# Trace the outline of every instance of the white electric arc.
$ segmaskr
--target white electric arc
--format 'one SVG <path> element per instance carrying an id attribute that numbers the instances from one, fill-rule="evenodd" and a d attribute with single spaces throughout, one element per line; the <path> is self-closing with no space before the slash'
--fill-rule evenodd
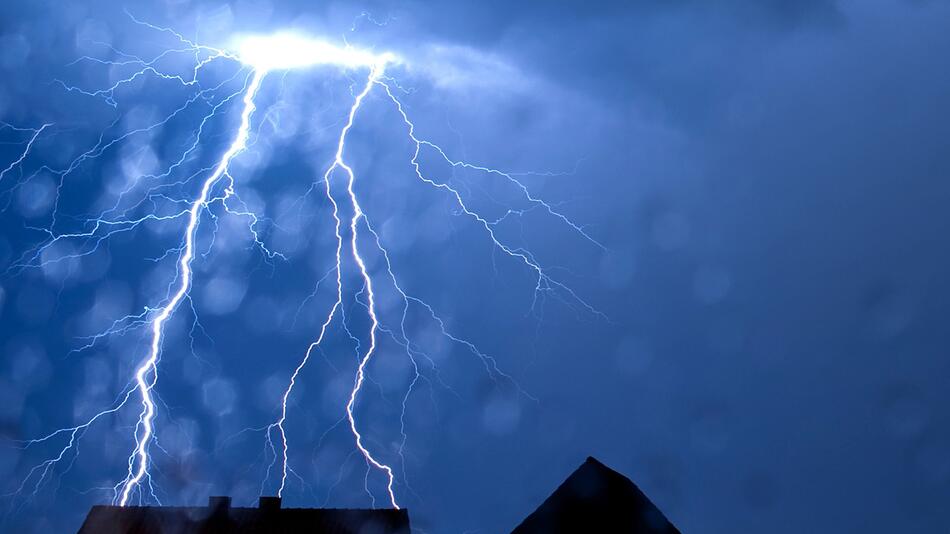
<path id="1" fill-rule="evenodd" d="M 398 509 L 397 484 L 408 486 L 402 454 L 408 439 L 405 422 L 408 399 L 418 381 L 430 381 L 424 370 L 432 370 L 440 382 L 434 360 L 411 338 L 406 325 L 410 308 L 420 309 L 445 338 L 479 360 L 492 380 L 518 385 L 500 369 L 495 359 L 468 340 L 452 332 L 432 305 L 404 290 L 389 254 L 360 201 L 356 188 L 357 176 L 347 157 L 347 140 L 363 106 L 375 89 L 382 101 L 394 108 L 413 150 L 405 157 L 419 183 L 445 193 L 459 213 L 484 232 L 489 246 L 532 271 L 536 281 L 532 308 L 547 294 L 580 311 L 601 317 L 602 313 L 555 277 L 527 247 L 507 242 L 499 228 L 504 221 L 538 209 L 600 250 L 605 248 L 582 227 L 530 191 L 514 173 L 451 158 L 439 145 L 420 137 L 394 87 L 398 88 L 386 69 L 404 62 L 397 54 L 343 46 L 294 32 L 236 37 L 225 49 L 201 45 L 172 30 L 133 19 L 137 25 L 171 35 L 179 45 L 147 60 L 127 53 L 112 61 L 86 57 L 79 59 L 133 70 L 109 87 L 88 90 L 59 82 L 66 90 L 77 92 L 118 108 L 122 92 L 136 80 L 149 76 L 195 90 L 194 96 L 162 121 L 108 138 L 104 131 L 96 144 L 59 170 L 44 165 L 40 170 L 58 177 L 56 205 L 42 243 L 24 253 L 8 272 L 16 273 L 90 255 L 111 238 L 147 225 L 183 221 L 177 246 L 156 259 L 175 258 L 175 275 L 159 305 L 116 319 L 108 329 L 86 339 L 76 352 L 90 349 L 111 335 L 123 335 L 140 328 L 148 333 L 148 351 L 135 367 L 132 378 L 113 404 L 80 423 L 22 443 L 24 448 L 38 447 L 65 438 L 65 444 L 27 473 L 16 493 L 32 483 L 35 495 L 60 463 L 77 454 L 77 442 L 96 422 L 125 408 L 135 397 L 141 405 L 131 438 L 134 445 L 128 459 L 126 476 L 113 486 L 113 503 L 122 506 L 146 500 L 159 501 L 153 482 L 151 449 L 155 444 L 158 407 L 155 394 L 168 321 L 188 301 L 195 282 L 193 263 L 202 256 L 196 248 L 203 215 L 219 204 L 228 215 L 245 218 L 254 243 L 271 259 L 285 256 L 267 247 L 256 229 L 262 219 L 239 200 L 230 171 L 232 162 L 248 149 L 260 93 L 270 72 L 325 68 L 366 73 L 337 137 L 333 158 L 322 175 L 325 196 L 331 206 L 336 247 L 333 267 L 317 284 L 333 279 L 335 296 L 315 337 L 291 371 L 275 420 L 261 428 L 272 456 L 261 486 L 262 495 L 275 464 L 279 463 L 276 495 L 283 496 L 292 470 L 288 433 L 289 403 L 303 371 L 337 320 L 356 345 L 358 354 L 355 376 L 341 416 L 368 468 L 384 475 L 388 505 Z M 136 203 L 133 184 L 120 192 L 115 203 L 82 223 L 78 230 L 61 230 L 68 221 L 57 218 L 60 192 L 79 169 L 133 136 L 150 132 L 203 102 L 214 102 L 195 132 L 193 143 L 161 172 L 143 177 L 156 181 Z M 378 356 L 380 335 L 402 347 L 415 373 L 401 402 L 400 439 L 397 451 L 370 451 L 357 415 L 358 402 L 373 359 Z M 450 166 L 503 178 L 519 194 L 526 207 L 510 207 L 502 217 L 488 217 L 469 205 L 464 191 L 426 173 L 419 157 L 427 150 Z M 207 123 L 237 101 L 241 112 L 226 150 L 209 166 L 183 179 L 166 183 L 198 149 Z M 390 322 L 379 315 L 373 277 L 363 253 L 369 247 L 383 258 L 385 282 L 394 288 L 402 303 L 401 316 Z M 364 348 L 350 330 L 344 310 L 344 268 L 352 260 L 361 283 L 351 292 L 369 321 Z M 240 73 L 209 88 L 199 82 L 203 69 L 217 61 L 238 62 Z M 177 54 L 194 57 L 194 68 L 191 76 L 162 72 L 159 63 Z M 170 198 L 168 188 L 202 177 L 196 196 Z M 0 177 L 25 161 L 38 137 L 49 125 L 35 129 L 22 154 Z M 214 101 L 220 90 L 236 79 L 243 79 L 240 89 Z M 392 462 L 383 459 L 390 454 L 402 460 L 403 474 L 400 480 Z M 156 199 L 169 201 L 174 210 L 153 209 Z M 76 245 L 59 254 L 63 243 Z M 341 208 L 351 211 L 347 221 Z"/>

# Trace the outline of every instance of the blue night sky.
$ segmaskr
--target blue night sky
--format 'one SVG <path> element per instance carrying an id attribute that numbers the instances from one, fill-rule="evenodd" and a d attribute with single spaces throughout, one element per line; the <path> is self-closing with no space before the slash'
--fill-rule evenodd
<path id="1" fill-rule="evenodd" d="M 382 326 L 353 411 L 368 450 L 395 471 L 394 494 L 420 533 L 508 532 L 590 454 L 633 479 L 684 533 L 943 532 L 950 529 L 950 359 L 950 179 L 950 4 L 936 0 L 637 0 L 626 2 L 365 2 L 281 0 L 11 1 L 0 12 L 0 219 L 0 532 L 75 532 L 91 504 L 110 503 L 127 474 L 142 403 L 136 392 L 119 407 L 149 351 L 152 322 L 176 288 L 187 210 L 238 131 L 250 67 L 223 57 L 195 69 L 199 56 L 162 26 L 209 47 L 232 50 L 242 35 L 291 31 L 400 58 L 384 75 L 421 138 L 438 144 L 449 158 L 513 172 L 507 176 L 449 165 L 429 146 L 417 160 L 435 186 L 416 177 L 407 126 L 382 87 L 376 85 L 359 108 L 344 151 L 365 218 L 357 230 Z M 369 69 L 320 66 L 267 73 L 255 98 L 247 146 L 210 193 L 219 198 L 233 179 L 233 196 L 200 209 L 190 290 L 164 326 L 148 480 L 134 489 L 132 503 L 199 504 L 222 493 L 247 506 L 280 487 L 279 435 L 265 430 L 280 417 L 282 393 L 336 299 L 334 219 L 323 181 L 355 95 L 366 83 Z M 367 468 L 344 416 L 359 362 L 370 343 L 367 289 L 345 247 L 340 311 L 295 383 L 284 424 L 289 444 L 284 506 L 388 507 L 385 472 Z M 503 250 L 443 185 L 451 188 L 492 227 L 498 241 L 542 267 L 555 285 L 536 293 L 537 272 Z M 329 179 L 347 223 L 352 213 L 339 169 Z M 408 312 L 366 221 L 376 232 L 400 287 L 411 299 Z M 28 442 L 87 422 L 106 409 L 89 427 Z"/>

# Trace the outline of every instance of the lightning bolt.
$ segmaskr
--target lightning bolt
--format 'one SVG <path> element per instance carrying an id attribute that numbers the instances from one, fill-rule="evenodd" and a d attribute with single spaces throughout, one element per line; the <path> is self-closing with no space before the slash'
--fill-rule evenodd
<path id="1" fill-rule="evenodd" d="M 376 313 L 372 279 L 368 273 L 365 262 L 359 252 L 357 224 L 364 214 L 353 188 L 355 180 L 354 170 L 343 161 L 343 154 L 346 134 L 352 126 L 357 111 L 376 80 L 382 74 L 381 69 L 374 68 L 363 90 L 357 97 L 350 111 L 347 124 L 341 135 L 332 169 L 337 167 L 345 170 L 347 177 L 347 190 L 353 209 L 353 215 L 350 222 L 351 242 L 351 249 L 353 257 L 359 267 L 368 299 L 367 306 L 371 321 L 369 346 L 359 363 L 355 382 L 346 405 L 346 411 L 351 430 L 355 437 L 357 447 L 367 461 L 377 468 L 386 472 L 388 480 L 387 488 L 392 506 L 399 509 L 393 490 L 394 477 L 392 468 L 379 462 L 365 447 L 353 413 L 356 400 L 365 379 L 365 367 L 376 350 L 376 338 L 379 322 Z"/>
<path id="2" fill-rule="evenodd" d="M 423 306 L 438 323 L 442 334 L 453 341 L 462 344 L 483 360 L 490 376 L 512 378 L 499 370 L 496 361 L 479 350 L 473 343 L 460 339 L 447 331 L 444 322 L 427 303 L 407 294 L 399 284 L 393 271 L 389 255 L 367 220 L 354 189 L 355 172 L 343 159 L 347 135 L 363 102 L 374 86 L 381 86 L 399 113 L 415 146 L 410 162 L 419 180 L 431 186 L 448 191 L 465 214 L 477 221 L 487 232 L 494 246 L 509 256 L 519 260 L 536 272 L 537 280 L 535 303 L 540 294 L 562 290 L 586 310 L 602 317 L 606 317 L 564 284 L 557 281 L 537 262 L 529 251 L 508 246 L 498 239 L 494 229 L 500 220 L 490 221 L 468 208 L 459 191 L 444 183 L 439 183 L 425 176 L 418 160 L 423 147 L 434 149 L 450 166 L 467 168 L 502 176 L 516 185 L 528 201 L 560 220 L 599 248 L 606 249 L 582 228 L 542 200 L 533 196 L 525 185 L 510 173 L 449 158 L 443 149 L 434 143 L 416 138 L 414 125 L 390 86 L 384 80 L 384 65 L 373 68 L 361 92 L 356 95 L 346 123 L 339 136 L 334 161 L 323 176 L 327 197 L 332 204 L 337 242 L 335 270 L 337 274 L 337 297 L 321 327 L 318 337 L 308 348 L 303 358 L 293 372 L 288 386 L 281 398 L 281 414 L 278 420 L 267 428 L 268 434 L 275 428 L 281 439 L 282 474 L 278 491 L 278 497 L 285 491 L 289 471 L 288 444 L 285 424 L 287 417 L 287 404 L 300 373 L 323 341 L 327 331 L 342 303 L 342 253 L 343 238 L 340 232 L 341 222 L 338 206 L 331 191 L 331 173 L 341 168 L 347 176 L 347 193 L 353 213 L 350 222 L 350 252 L 357 265 L 367 296 L 366 308 L 370 318 L 369 346 L 359 361 L 354 384 L 346 404 L 346 416 L 357 447 L 368 464 L 384 472 L 386 476 L 388 497 L 393 507 L 398 508 L 394 490 L 395 478 L 393 468 L 379 461 L 365 446 L 354 413 L 354 408 L 365 379 L 367 365 L 377 349 L 377 333 L 380 329 L 380 322 L 376 312 L 372 278 L 369 274 L 358 243 L 358 226 L 361 220 L 375 239 L 375 245 L 383 253 L 388 274 L 405 304 L 401 326 L 403 343 L 410 355 L 415 374 L 402 404 L 401 431 L 405 442 L 404 423 L 406 401 L 420 375 L 418 365 L 412 355 L 405 329 L 405 319 L 410 301 Z"/>
<path id="3" fill-rule="evenodd" d="M 0 128 L 8 128 L 17 131 L 30 131 L 32 135 L 25 145 L 24 149 L 19 156 L 6 167 L 0 171 L 0 182 L 11 171 L 19 166 L 29 156 L 34 144 L 44 130 L 54 125 L 51 123 L 45 123 L 36 129 L 24 128 L 19 128 L 6 123 L 0 122 Z"/>
<path id="4" fill-rule="evenodd" d="M 117 502 L 121 506 L 126 506 L 132 492 L 148 474 L 149 455 L 148 449 L 153 433 L 153 421 L 155 413 L 155 406 L 151 393 L 158 376 L 157 364 L 159 360 L 165 323 L 189 291 L 193 275 L 191 266 L 195 250 L 194 241 L 201 211 L 206 207 L 213 186 L 227 173 L 231 160 L 245 149 L 249 133 L 251 115 L 255 109 L 254 98 L 258 91 L 265 75 L 265 71 L 254 71 L 243 98 L 244 105 L 237 134 L 231 145 L 221 158 L 213 172 L 203 183 L 200 194 L 191 205 L 188 214 L 188 222 L 184 234 L 184 247 L 178 261 L 179 279 L 178 288 L 152 321 L 150 351 L 148 356 L 135 372 L 136 387 L 140 395 L 143 408 L 135 429 L 136 445 L 129 462 L 129 470 Z"/>
<path id="5" fill-rule="evenodd" d="M 149 471 L 150 459 L 149 448 L 154 443 L 156 406 L 153 390 L 157 382 L 165 325 L 183 300 L 188 299 L 193 280 L 192 263 L 196 255 L 195 242 L 201 215 L 213 202 L 220 202 L 228 214 L 250 217 L 249 228 L 257 244 L 271 256 L 276 255 L 263 247 L 254 228 L 259 219 L 251 212 L 232 209 L 226 202 L 234 196 L 233 180 L 228 173 L 230 161 L 247 148 L 255 97 L 267 72 L 262 69 L 253 69 L 245 80 L 240 121 L 230 146 L 203 180 L 197 197 L 193 199 L 173 198 L 161 191 L 190 182 L 198 173 L 185 180 L 149 188 L 142 200 L 122 210 L 116 218 L 106 217 L 118 212 L 124 198 L 133 191 L 134 183 L 120 193 L 114 206 L 89 221 L 91 228 L 80 232 L 56 233 L 56 208 L 48 228 L 33 228 L 50 236 L 46 242 L 25 254 L 12 267 L 13 272 L 36 266 L 44 267 L 90 254 L 111 237 L 137 228 L 146 222 L 186 219 L 180 246 L 170 250 L 158 260 L 177 252 L 177 274 L 162 305 L 116 320 L 105 331 L 87 338 L 89 342 L 73 352 L 84 351 L 110 335 L 123 334 L 142 326 L 150 326 L 149 353 L 135 369 L 132 382 L 110 408 L 98 412 L 81 424 L 57 430 L 43 437 L 21 442 L 22 448 L 29 448 L 49 441 L 62 435 L 68 435 L 68 442 L 58 453 L 30 470 L 15 493 L 22 491 L 30 480 L 34 480 L 34 496 L 57 464 L 64 460 L 85 432 L 97 421 L 124 408 L 137 393 L 142 407 L 133 432 L 134 447 L 128 458 L 127 476 L 114 486 L 114 503 L 123 506 L 128 504 L 143 481 L 147 481 L 151 496 L 156 499 Z M 140 69 L 104 90 L 88 91 L 66 85 L 67 90 L 103 99 L 111 106 L 116 107 L 115 93 L 118 88 L 148 74 L 158 75 L 161 79 L 176 81 L 185 86 L 198 86 L 198 71 L 215 59 L 232 56 L 221 51 L 192 43 L 171 30 L 150 25 L 132 18 L 136 23 L 173 34 L 186 44 L 185 48 L 165 51 L 150 60 L 124 55 L 127 59 L 117 62 L 107 62 L 87 57 L 79 59 L 117 66 L 132 65 Z M 44 170 L 60 177 L 56 200 L 58 206 L 60 192 L 67 178 L 85 162 L 96 159 L 117 144 L 137 134 L 149 132 L 169 122 L 194 104 L 208 99 L 233 77 L 210 89 L 202 89 L 165 119 L 144 128 L 138 128 L 109 140 L 103 134 L 96 145 L 83 153 L 60 171 L 44 166 L 24 181 Z M 195 54 L 194 78 L 190 80 L 159 72 L 155 66 L 160 59 L 175 53 Z M 202 120 L 192 145 L 162 174 L 143 177 L 158 180 L 169 176 L 198 147 L 205 124 L 239 93 L 234 93 L 220 100 Z M 187 208 L 168 214 L 149 213 L 140 217 L 127 217 L 131 211 L 157 199 L 164 200 L 173 205 L 187 205 Z M 82 251 L 59 256 L 47 255 L 58 243 L 79 239 L 91 244 Z M 4 174 L 24 161 L 37 138 L 50 123 L 36 130 L 20 157 L 6 168 Z M 222 195 L 212 197 L 212 191 L 223 178 L 229 182 Z"/>
<path id="6" fill-rule="evenodd" d="M 367 271 L 366 264 L 359 251 L 358 238 L 358 223 L 365 216 L 354 189 L 355 172 L 344 160 L 344 155 L 347 135 L 353 126 L 358 111 L 374 84 L 383 73 L 385 66 L 384 61 L 372 67 L 362 91 L 356 96 L 347 116 L 347 121 L 339 136 L 333 162 L 322 177 L 326 187 L 326 196 L 332 205 L 337 242 L 335 267 L 337 287 L 337 298 L 321 328 L 318 338 L 310 345 L 304 357 L 294 371 L 289 384 L 282 397 L 281 416 L 270 428 L 277 428 L 282 442 L 282 476 L 277 496 L 283 495 L 288 474 L 288 444 L 284 425 L 287 415 L 287 403 L 300 372 L 307 364 L 314 350 L 318 348 L 324 339 L 327 329 L 342 304 L 342 261 L 343 237 L 340 230 L 342 223 L 339 214 L 339 207 L 331 190 L 331 177 L 335 170 L 342 169 L 347 178 L 346 190 L 353 213 L 350 222 L 350 247 L 353 260 L 357 263 L 368 298 L 367 308 L 371 321 L 369 346 L 359 361 L 355 381 L 345 408 L 348 421 L 358 449 L 368 463 L 386 473 L 389 499 L 394 508 L 399 508 L 393 488 L 395 481 L 393 469 L 376 458 L 365 446 L 354 415 L 356 401 L 365 379 L 366 366 L 375 352 L 379 322 L 376 313 L 372 279 Z"/>
<path id="7" fill-rule="evenodd" d="M 314 337 L 293 369 L 281 396 L 276 420 L 256 430 L 264 431 L 267 450 L 273 454 L 262 481 L 261 494 L 274 469 L 279 473 L 278 497 L 285 493 L 292 470 L 287 422 L 289 402 L 307 364 L 321 348 L 336 321 L 357 347 L 356 369 L 341 419 L 328 432 L 346 421 L 356 449 L 367 465 L 366 491 L 376 503 L 368 483 L 371 469 L 384 475 L 388 504 L 397 509 L 396 483 L 409 489 L 403 454 L 407 442 L 406 417 L 408 401 L 419 381 L 431 383 L 427 368 L 446 389 L 433 358 L 410 336 L 406 324 L 411 308 L 420 309 L 443 336 L 479 360 L 492 380 L 517 386 L 519 393 L 534 400 L 494 359 L 471 341 L 453 332 L 431 304 L 403 289 L 389 253 L 359 199 L 354 168 L 347 160 L 347 139 L 365 102 L 376 89 L 385 105 L 392 105 L 412 146 L 406 160 L 420 184 L 445 193 L 457 210 L 483 231 L 491 247 L 533 272 L 536 281 L 531 311 L 549 296 L 590 315 L 607 318 L 551 273 L 528 248 L 506 242 L 498 228 L 506 220 L 539 209 L 600 250 L 606 248 L 584 228 L 535 195 L 514 173 L 451 158 L 438 144 L 422 138 L 397 94 L 398 83 L 386 74 L 387 68 L 402 61 L 392 53 L 377 54 L 291 33 L 243 37 L 232 51 L 201 45 L 172 30 L 132 19 L 135 23 L 172 36 L 180 45 L 148 59 L 109 48 L 121 59 L 110 62 L 86 56 L 76 60 L 134 69 L 109 87 L 89 90 L 59 82 L 65 88 L 118 108 L 121 90 L 148 75 L 195 91 L 192 97 L 161 121 L 114 136 L 101 133 L 97 143 L 59 170 L 44 165 L 25 180 L 47 171 L 59 178 L 55 205 L 48 228 L 31 228 L 47 236 L 41 244 L 27 251 L 11 267 L 8 274 L 68 261 L 96 252 L 107 240 L 147 224 L 184 223 L 177 244 L 152 261 L 175 257 L 175 275 L 161 304 L 114 320 L 107 329 L 87 337 L 74 352 L 84 352 L 109 337 L 144 329 L 148 331 L 148 352 L 134 368 L 133 377 L 110 406 L 77 425 L 56 430 L 40 438 L 19 442 L 25 449 L 63 438 L 67 442 L 57 453 L 30 469 L 14 494 L 18 494 L 32 482 L 34 495 L 61 461 L 78 456 L 77 443 L 95 423 L 122 410 L 136 399 L 140 405 L 125 477 L 112 487 L 114 504 L 125 506 L 149 497 L 158 502 L 151 472 L 151 448 L 156 446 L 156 391 L 166 326 L 194 286 L 193 262 L 200 253 L 196 245 L 202 214 L 209 213 L 216 228 L 217 216 L 209 210 L 219 203 L 226 214 L 245 218 L 255 245 L 270 259 L 286 257 L 267 248 L 256 228 L 262 219 L 239 200 L 229 171 L 232 161 L 248 148 L 258 93 L 268 73 L 322 66 L 369 72 L 353 99 L 337 139 L 333 159 L 322 175 L 323 193 L 330 204 L 336 242 L 333 268 L 316 284 L 333 279 L 335 296 Z M 62 232 L 57 217 L 60 194 L 69 177 L 87 162 L 98 158 L 129 137 L 150 132 L 201 105 L 209 106 L 186 149 L 162 171 L 141 176 L 120 190 L 114 203 L 96 215 L 82 220 L 79 231 Z M 388 336 L 406 353 L 414 373 L 401 400 L 396 464 L 384 459 L 388 451 L 371 452 L 358 417 L 358 406 L 372 360 L 380 353 L 380 336 Z M 420 161 L 423 151 L 431 151 L 451 167 L 501 177 L 518 191 L 528 208 L 509 208 L 501 217 L 488 217 L 471 207 L 461 189 L 424 171 Z M 240 99 L 240 118 L 227 149 L 214 164 L 177 181 L 167 181 L 199 149 L 205 127 L 227 104 Z M 354 264 L 359 283 L 352 296 L 368 317 L 365 347 L 351 329 L 346 310 L 344 270 Z M 215 61 L 233 61 L 240 66 L 239 73 L 210 88 L 200 87 L 199 73 Z M 402 301 L 402 312 L 392 324 L 377 310 L 377 282 L 390 285 Z M 193 58 L 194 67 L 190 76 L 162 72 L 160 62 L 178 54 Z M 50 123 L 30 130 L 31 138 L 18 158 L 0 173 L 0 178 L 26 160 L 35 142 Z M 383 260 L 383 279 L 372 276 L 365 255 L 371 249 Z M 245 78 L 241 90 L 220 96 L 221 89 L 241 74 Z M 187 198 L 178 189 L 198 180 L 198 195 Z M 79 244 L 63 253 L 57 248 L 64 243 Z M 195 320 L 191 335 L 200 326 L 192 303 Z M 398 482 L 396 468 L 401 465 L 403 474 Z"/>

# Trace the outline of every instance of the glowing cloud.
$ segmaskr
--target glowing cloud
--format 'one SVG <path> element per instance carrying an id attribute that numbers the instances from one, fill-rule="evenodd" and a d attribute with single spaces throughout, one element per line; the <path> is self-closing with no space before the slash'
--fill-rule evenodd
<path id="1" fill-rule="evenodd" d="M 236 40 L 234 47 L 236 58 L 257 70 L 266 71 L 295 69 L 323 65 L 329 65 L 346 68 L 374 67 L 379 68 L 395 61 L 396 57 L 390 53 L 377 54 L 348 46 L 340 47 L 325 41 L 294 33 L 283 32 L 269 35 L 254 35 L 244 36 Z"/>

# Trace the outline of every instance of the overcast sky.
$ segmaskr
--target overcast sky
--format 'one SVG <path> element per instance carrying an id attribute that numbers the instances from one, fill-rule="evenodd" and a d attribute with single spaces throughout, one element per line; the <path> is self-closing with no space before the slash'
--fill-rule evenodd
<path id="1" fill-rule="evenodd" d="M 429 358 L 400 425 L 401 402 L 413 375 L 407 353 L 385 335 L 356 412 L 371 448 L 398 471 L 396 494 L 420 532 L 506 532 L 528 514 L 589 454 L 631 478 L 684 533 L 937 532 L 950 529 L 950 396 L 947 392 L 950 301 L 950 70 L 950 5 L 934 0 L 784 0 L 581 2 L 326 2 L 298 1 L 14 2 L 0 6 L 0 119 L 15 128 L 45 128 L 28 157 L 0 179 L 0 477 L 4 497 L 2 530 L 13 532 L 75 531 L 91 504 L 106 503 L 125 473 L 138 404 L 98 421 L 41 483 L 32 469 L 65 446 L 64 436 L 21 451 L 16 443 L 86 421 L 120 395 L 148 347 L 147 329 L 109 334 L 77 353 L 118 318 L 160 305 L 173 278 L 183 220 L 153 221 L 104 241 L 70 240 L 23 266 L 48 234 L 80 231 L 89 217 L 119 203 L 132 214 L 171 213 L 175 198 L 194 198 L 196 177 L 227 149 L 240 113 L 240 97 L 222 104 L 195 153 L 168 177 L 154 178 L 178 159 L 211 106 L 241 91 L 247 71 L 224 59 L 201 71 L 201 88 L 221 86 L 165 122 L 197 89 L 147 74 L 107 95 L 94 95 L 137 69 L 95 62 L 152 57 L 180 45 L 169 33 L 134 23 L 133 17 L 212 46 L 230 47 L 240 35 L 290 30 L 401 57 L 388 73 L 420 136 L 441 145 L 451 157 L 518 173 L 531 194 L 548 201 L 602 247 L 543 210 L 530 210 L 497 226 L 501 240 L 528 250 L 598 315 L 561 290 L 535 302 L 533 272 L 500 252 L 446 194 L 414 176 L 406 128 L 385 93 L 374 91 L 359 112 L 347 151 L 357 175 L 356 189 L 404 290 L 430 303 L 454 335 L 476 344 L 510 379 L 494 377 L 466 347 L 440 337 L 434 322 L 417 309 L 410 315 L 409 332 Z M 214 209 L 203 213 L 191 296 L 169 324 L 156 392 L 160 400 L 153 470 L 155 492 L 163 504 L 203 504 L 209 494 L 228 494 L 246 506 L 277 489 L 262 431 L 278 414 L 279 396 L 334 298 L 331 286 L 314 287 L 332 266 L 334 243 L 329 201 L 307 193 L 329 164 L 352 97 L 367 72 L 322 68 L 267 75 L 258 97 L 250 149 L 232 165 L 236 192 L 260 217 L 259 236 L 276 258 L 257 248 L 245 218 Z M 303 372 L 288 417 L 292 475 L 284 496 L 286 506 L 366 507 L 386 504 L 384 476 L 366 469 L 341 418 L 356 367 L 357 346 L 337 322 L 323 351 Z M 419 160 L 437 181 L 455 184 L 474 208 L 496 218 L 527 207 L 520 191 L 499 176 L 450 168 L 428 152 Z M 356 277 L 348 276 L 346 309 L 354 336 L 365 349 L 367 324 Z M 121 192 L 148 178 L 180 183 L 133 209 Z M 32 132 L 0 128 L 0 169 L 17 160 Z M 98 143 L 159 122 L 163 125 L 122 139 L 62 178 L 57 172 Z M 387 281 L 379 283 L 384 322 L 398 327 L 399 305 Z M 195 59 L 179 54 L 159 62 L 162 71 L 188 75 Z M 367 253 L 373 272 L 384 275 L 382 255 Z"/>

